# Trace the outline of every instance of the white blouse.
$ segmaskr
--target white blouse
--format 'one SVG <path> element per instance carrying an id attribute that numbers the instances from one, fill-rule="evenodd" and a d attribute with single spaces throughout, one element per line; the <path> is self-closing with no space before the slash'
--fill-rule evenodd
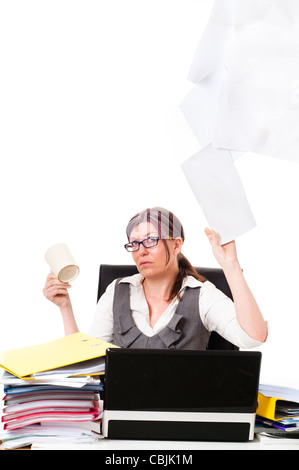
<path id="1" fill-rule="evenodd" d="M 214 286 L 211 282 L 207 281 L 203 283 L 188 275 L 184 280 L 180 292 L 182 296 L 187 286 L 193 288 L 201 286 L 199 298 L 199 309 L 201 320 L 208 331 L 215 331 L 223 337 L 240 348 L 252 348 L 260 346 L 262 343 L 253 339 L 244 332 L 237 320 L 234 304 L 231 299 Z M 148 305 L 144 294 L 142 282 L 144 278 L 140 273 L 123 279 L 119 282 L 130 282 L 130 306 L 132 317 L 138 329 L 144 334 L 150 337 L 158 333 L 168 324 L 176 310 L 179 301 L 176 296 L 152 328 L 150 324 Z M 113 342 L 113 304 L 115 281 L 113 281 L 107 288 L 105 293 L 100 298 L 97 305 L 92 325 L 88 334 L 108 342 Z"/>

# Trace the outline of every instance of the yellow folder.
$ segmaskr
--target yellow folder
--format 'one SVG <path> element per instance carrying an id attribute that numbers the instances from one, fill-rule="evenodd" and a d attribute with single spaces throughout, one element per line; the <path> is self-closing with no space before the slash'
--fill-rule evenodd
<path id="1" fill-rule="evenodd" d="M 256 413 L 257 415 L 276 421 L 278 421 L 286 418 L 286 416 L 283 416 L 277 417 L 276 412 L 276 405 L 278 400 L 282 400 L 281 398 L 269 397 L 267 397 L 259 393 L 258 394 L 258 407 Z M 294 417 L 296 416 L 291 416 Z"/>
<path id="2" fill-rule="evenodd" d="M 68 335 L 56 340 L 41 344 L 7 351 L 0 353 L 0 366 L 17 377 L 22 378 L 35 373 L 47 371 L 61 367 L 92 359 L 106 355 L 106 349 L 110 347 L 118 347 L 112 344 L 79 332 L 74 334 Z"/>

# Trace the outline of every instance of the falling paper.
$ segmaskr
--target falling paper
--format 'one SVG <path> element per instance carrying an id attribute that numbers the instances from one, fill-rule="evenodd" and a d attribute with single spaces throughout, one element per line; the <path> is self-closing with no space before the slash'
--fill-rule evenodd
<path id="1" fill-rule="evenodd" d="M 195 87 L 182 103 L 181 108 L 200 144 L 212 143 L 214 147 L 224 148 L 240 152 L 250 151 L 285 159 L 299 161 L 299 37 L 299 0 L 215 0 L 211 17 L 196 52 L 187 78 L 195 83 Z"/>
<path id="2" fill-rule="evenodd" d="M 202 147 L 210 144 L 216 149 L 228 149 L 233 160 L 246 152 L 253 152 L 275 157 L 299 162 L 299 0 L 224 0 L 215 0 L 211 16 L 195 54 L 188 77 L 195 85 L 182 103 L 181 108 L 191 129 Z M 208 219 L 217 219 L 222 215 L 213 213 Z M 192 176 L 194 190 L 194 175 Z"/>
<path id="3" fill-rule="evenodd" d="M 182 165 L 183 170 L 193 192 L 197 200 L 201 206 L 210 227 L 214 229 L 218 235 L 220 243 L 224 244 L 232 240 L 253 228 L 256 224 L 249 205 L 239 176 L 232 159 L 229 151 L 224 149 L 216 149 L 208 145 L 188 160 Z"/>

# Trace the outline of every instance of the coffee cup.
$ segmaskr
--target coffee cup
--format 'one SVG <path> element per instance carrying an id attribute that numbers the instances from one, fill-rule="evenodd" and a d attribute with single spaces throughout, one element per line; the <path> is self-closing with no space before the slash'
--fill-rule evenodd
<path id="1" fill-rule="evenodd" d="M 73 280 L 78 276 L 79 272 L 79 268 L 76 263 L 67 245 L 63 243 L 59 243 L 52 246 L 47 250 L 45 254 L 45 258 L 51 269 L 51 270 L 61 282 L 67 283 Z"/>

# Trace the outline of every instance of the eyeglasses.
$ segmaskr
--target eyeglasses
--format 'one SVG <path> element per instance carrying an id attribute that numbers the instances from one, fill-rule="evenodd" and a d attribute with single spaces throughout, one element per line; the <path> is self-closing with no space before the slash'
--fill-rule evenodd
<path id="1" fill-rule="evenodd" d="M 151 248 L 157 245 L 159 240 L 159 237 L 148 237 L 148 238 L 141 241 L 136 241 L 130 242 L 124 245 L 125 249 L 129 252 L 139 251 L 140 245 L 141 244 L 146 248 Z"/>

